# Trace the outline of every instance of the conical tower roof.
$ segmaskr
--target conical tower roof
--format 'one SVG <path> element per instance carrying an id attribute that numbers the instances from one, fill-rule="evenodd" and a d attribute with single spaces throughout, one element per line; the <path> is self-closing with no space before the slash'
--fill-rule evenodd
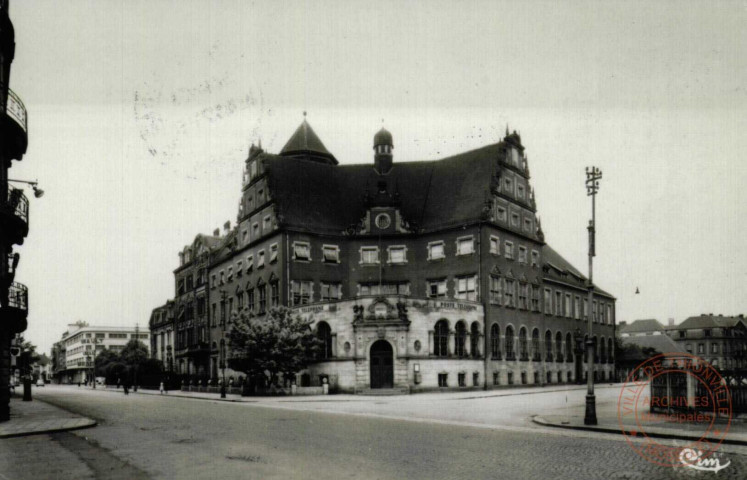
<path id="1" fill-rule="evenodd" d="M 309 159 L 337 165 L 338 163 L 334 156 L 329 152 L 309 124 L 305 118 L 302 123 L 281 150 L 280 155 L 298 157 L 306 157 Z"/>

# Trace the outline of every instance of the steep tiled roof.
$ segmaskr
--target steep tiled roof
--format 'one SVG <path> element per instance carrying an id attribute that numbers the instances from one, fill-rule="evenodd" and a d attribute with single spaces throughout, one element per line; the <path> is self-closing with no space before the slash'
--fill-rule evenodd
<path id="1" fill-rule="evenodd" d="M 573 285 L 582 288 L 586 288 L 586 284 L 587 278 L 568 261 L 564 258 L 556 251 L 548 245 L 543 245 L 542 254 L 544 264 L 547 268 L 544 269 L 544 277 L 547 279 L 552 279 Z M 595 293 L 613 298 L 613 296 L 595 285 Z"/>
<path id="2" fill-rule="evenodd" d="M 688 318 L 678 325 L 673 326 L 668 328 L 673 330 L 688 329 L 717 328 L 735 327 L 740 321 L 746 324 L 745 319 L 743 318 L 731 316 L 709 315 L 702 314 L 704 315 L 690 317 Z"/>
<path id="3" fill-rule="evenodd" d="M 664 332 L 664 326 L 655 319 L 640 319 L 632 322 L 632 323 L 621 326 L 619 328 L 620 333 L 624 334 L 653 332 Z"/>
<path id="4" fill-rule="evenodd" d="M 664 334 L 659 335 L 650 335 L 626 337 L 622 338 L 622 343 L 636 345 L 642 348 L 652 348 L 661 353 L 686 353 L 685 349 L 680 346 L 668 336 Z"/>
<path id="5" fill-rule="evenodd" d="M 337 165 L 337 161 L 334 157 L 326 148 L 322 142 L 305 119 L 282 149 L 280 155 L 286 156 L 301 155 L 306 155 L 312 157 L 320 156 L 328 159 Z"/>
<path id="6" fill-rule="evenodd" d="M 479 220 L 491 179 L 500 144 L 495 144 L 438 161 L 396 162 L 386 177 L 400 203 L 400 209 L 405 219 L 425 231 L 452 226 Z M 263 154 L 266 167 L 270 176 L 270 189 L 274 198 L 278 203 L 284 224 L 302 229 L 307 228 L 320 229 L 339 234 L 359 222 L 367 210 L 365 193 L 375 189 L 379 177 L 370 164 L 341 165 L 336 166 L 294 158 Z"/>

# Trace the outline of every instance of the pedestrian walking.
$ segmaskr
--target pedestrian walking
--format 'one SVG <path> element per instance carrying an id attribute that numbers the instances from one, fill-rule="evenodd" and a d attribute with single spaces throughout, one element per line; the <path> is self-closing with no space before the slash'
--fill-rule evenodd
<path id="1" fill-rule="evenodd" d="M 128 395 L 129 391 L 129 383 L 130 382 L 126 381 L 124 383 L 123 381 L 123 386 L 124 394 L 127 395 Z"/>
<path id="2" fill-rule="evenodd" d="M 163 395 L 164 393 L 164 383 L 165 382 L 161 381 L 159 386 L 160 394 Z"/>

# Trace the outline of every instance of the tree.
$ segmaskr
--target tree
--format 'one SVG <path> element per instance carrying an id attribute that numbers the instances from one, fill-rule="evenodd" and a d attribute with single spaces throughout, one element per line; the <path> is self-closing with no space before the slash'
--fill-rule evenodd
<path id="1" fill-rule="evenodd" d="M 95 360 L 95 376 L 100 376 L 105 375 L 108 365 L 112 363 L 120 361 L 120 357 L 118 353 L 112 350 L 105 349 L 97 353 Z"/>
<path id="2" fill-rule="evenodd" d="M 229 355 L 227 359 L 228 366 L 234 370 L 246 373 L 248 377 L 263 377 L 271 385 L 276 385 L 279 374 L 293 376 L 314 360 L 321 346 L 321 342 L 314 334 L 311 328 L 312 320 L 304 320 L 286 307 L 271 308 L 266 317 L 252 317 L 246 312 L 242 312 L 234 322 L 231 329 L 228 333 Z"/>
<path id="3" fill-rule="evenodd" d="M 15 340 L 15 345 L 19 347 L 19 354 L 17 362 L 21 370 L 21 375 L 30 375 L 31 371 L 31 366 L 37 362 L 40 357 L 36 350 L 36 346 L 30 342 L 24 339 L 23 335 L 19 335 Z"/>
<path id="4" fill-rule="evenodd" d="M 145 344 L 138 340 L 132 339 L 126 345 L 119 355 L 121 362 L 130 367 L 137 367 L 144 363 L 148 358 L 148 350 Z"/>

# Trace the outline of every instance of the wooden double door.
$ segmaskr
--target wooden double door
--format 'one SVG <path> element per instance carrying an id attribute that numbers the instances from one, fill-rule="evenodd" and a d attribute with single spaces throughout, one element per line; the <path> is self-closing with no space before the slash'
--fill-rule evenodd
<path id="1" fill-rule="evenodd" d="M 372 389 L 389 388 L 393 388 L 393 379 L 394 375 L 393 368 L 393 349 L 389 342 L 382 340 L 378 340 L 371 346 L 370 357 L 370 385 Z"/>

